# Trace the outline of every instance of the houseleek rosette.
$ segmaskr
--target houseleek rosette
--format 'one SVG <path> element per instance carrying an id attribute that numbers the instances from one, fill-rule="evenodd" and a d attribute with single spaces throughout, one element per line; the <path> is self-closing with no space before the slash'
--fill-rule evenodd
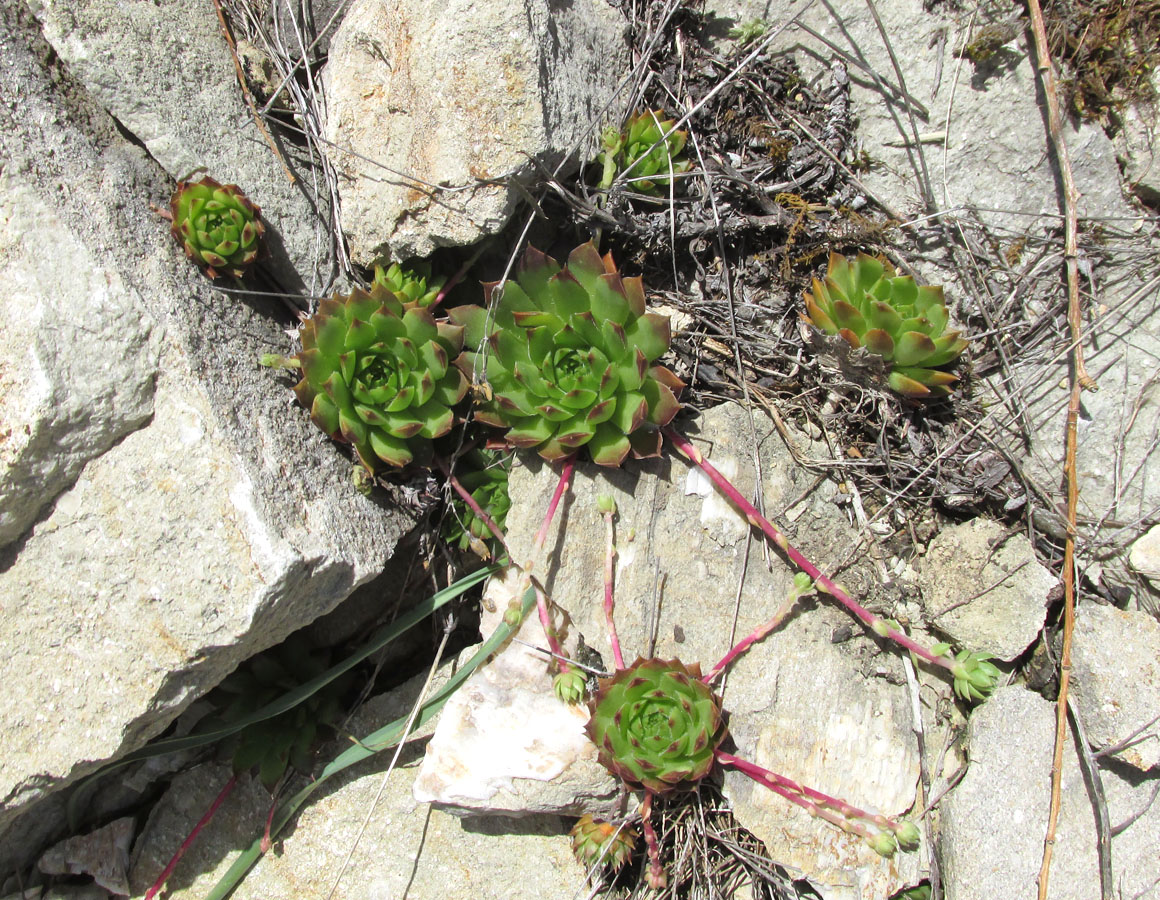
<path id="1" fill-rule="evenodd" d="M 602 258 L 591 241 L 573 250 L 564 267 L 532 247 L 526 251 L 513 282 L 486 285 L 489 308 L 470 306 L 449 310 L 451 320 L 466 327 L 468 345 L 476 349 L 461 356 L 459 364 L 476 383 L 486 382 L 490 398 L 477 405 L 475 415 L 482 423 L 506 429 L 505 440 L 512 447 L 534 449 L 547 460 L 559 460 L 586 446 L 596 464 L 619 466 L 630 452 L 639 457 L 660 455 L 660 429 L 676 415 L 682 382 L 655 361 L 669 348 L 670 330 L 668 317 L 646 312 L 641 278 L 620 276 L 609 254 Z"/>
<path id="2" fill-rule="evenodd" d="M 634 789 L 643 789 L 657 794 L 693 787 L 713 769 L 717 748 L 727 735 L 720 701 L 702 680 L 699 665 L 686 666 L 677 660 L 647 659 L 639 658 L 629 667 L 601 680 L 596 696 L 589 703 L 591 718 L 585 730 L 598 749 L 598 760 L 614 775 Z"/>
<path id="3" fill-rule="evenodd" d="M 602 137 L 603 149 L 599 157 L 603 165 L 601 188 L 607 189 L 619 173 L 624 173 L 631 189 L 639 193 L 656 196 L 667 190 L 673 176 L 687 172 L 691 167 L 690 161 L 681 156 L 687 140 L 687 132 L 674 129 L 675 120 L 665 118 L 666 114 L 662 109 L 642 111 L 632 116 L 621 130 L 607 129 Z"/>
<path id="4" fill-rule="evenodd" d="M 957 358 L 967 344 L 958 331 L 947 331 L 948 315 L 941 286 L 919 286 L 910 276 L 899 276 L 888 262 L 860 253 L 853 262 L 831 253 L 825 281 L 813 280 L 812 292 L 804 293 L 808 320 L 828 335 L 839 335 L 853 347 L 864 347 L 883 358 L 889 365 L 888 383 L 892 389 L 907 397 L 918 398 L 947 393 L 957 376 L 937 369 Z"/>
<path id="5" fill-rule="evenodd" d="M 475 449 L 459 458 L 456 465 L 456 475 L 461 485 L 500 530 L 504 529 L 511 503 L 508 490 L 509 474 L 512 462 L 512 455 L 485 449 Z M 470 549 L 485 560 L 491 556 L 487 546 L 494 538 L 487 525 L 462 498 L 454 497 L 452 514 L 447 517 L 443 535 L 447 543 L 463 551 Z"/>
<path id="6" fill-rule="evenodd" d="M 392 294 L 398 302 L 406 306 L 431 307 L 447 279 L 441 276 L 432 276 L 430 263 L 426 261 L 419 261 L 405 266 L 394 263 L 385 268 L 376 265 L 373 284 L 381 286 Z"/>
<path id="7" fill-rule="evenodd" d="M 246 269 L 258 259 L 265 227 L 260 217 L 260 209 L 248 199 L 236 184 L 221 184 L 206 175 L 196 182 L 180 181 L 170 203 L 171 232 L 191 260 L 204 267 L 208 276 L 215 279 L 223 275 L 241 278 Z"/>
<path id="8" fill-rule="evenodd" d="M 590 815 L 583 815 L 570 830 L 572 852 L 578 862 L 586 868 L 600 866 L 614 872 L 619 871 L 631 857 L 636 845 L 637 832 L 627 825 L 619 827 L 611 823 L 595 819 Z"/>
<path id="9" fill-rule="evenodd" d="M 348 296 L 337 296 L 322 302 L 316 314 L 302 325 L 300 332 L 302 350 L 295 359 L 264 358 L 263 363 L 301 368 L 302 378 L 294 390 L 299 400 L 311 413 L 312 420 L 332 438 L 352 444 L 363 465 L 370 471 L 380 462 L 397 467 L 409 464 L 416 456 L 430 457 L 430 440 L 448 433 L 455 419 L 454 407 L 465 397 L 468 385 L 461 371 L 451 364 L 463 347 L 463 329 L 457 325 L 435 321 L 429 311 L 415 307 L 405 308 L 391 293 L 376 285 L 370 293 L 357 289 Z"/>

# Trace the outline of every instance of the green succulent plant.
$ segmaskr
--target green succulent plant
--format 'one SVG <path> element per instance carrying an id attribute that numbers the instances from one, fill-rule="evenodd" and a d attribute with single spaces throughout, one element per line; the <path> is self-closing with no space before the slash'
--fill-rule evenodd
<path id="1" fill-rule="evenodd" d="M 353 672 L 340 676 L 283 714 L 258 722 L 242 730 L 232 741 L 232 767 L 238 774 L 256 767 L 260 781 L 271 791 L 289 766 L 308 773 L 311 763 L 310 752 L 321 730 L 337 724 L 344 711 L 342 699 L 353 683 Z M 250 659 L 224 680 L 209 698 L 221 704 L 211 723 L 225 725 L 262 708 L 326 671 L 330 665 L 329 651 L 312 647 L 302 635 L 293 635 L 282 644 Z"/>
<path id="2" fill-rule="evenodd" d="M 663 109 L 641 111 L 630 117 L 623 129 L 608 128 L 602 135 L 603 148 L 598 157 L 603 166 L 600 188 L 605 191 L 620 173 L 624 173 L 632 190 L 647 195 L 658 196 L 667 190 L 673 177 L 691 170 L 691 162 L 682 155 L 687 139 L 687 131 L 672 130 L 676 120 L 666 119 Z"/>
<path id="3" fill-rule="evenodd" d="M 619 871 L 631 857 L 635 849 L 638 838 L 637 832 L 627 825 L 619 827 L 609 822 L 594 819 L 591 815 L 583 815 L 570 830 L 572 851 L 578 862 L 587 869 L 598 865 L 613 872 Z"/>
<path id="4" fill-rule="evenodd" d="M 513 459 L 512 455 L 485 449 L 476 449 L 458 458 L 455 476 L 480 507 L 502 531 L 506 523 L 506 516 L 509 509 L 508 478 Z M 455 496 L 452 513 L 446 517 L 443 535 L 447 543 L 462 551 L 470 550 L 486 560 L 491 558 L 491 552 L 487 547 L 494 538 L 487 526 L 461 498 Z"/>
<path id="5" fill-rule="evenodd" d="M 241 278 L 245 272 L 260 256 L 265 227 L 260 217 L 260 209 L 248 199 L 237 185 L 220 183 L 207 175 L 199 181 L 180 180 L 170 202 L 171 232 L 191 260 L 203 267 L 211 280 L 226 275 Z"/>
<path id="6" fill-rule="evenodd" d="M 602 258 L 591 241 L 573 250 L 564 266 L 532 247 L 526 251 L 513 281 L 485 286 L 490 309 L 472 305 L 449 310 L 450 319 L 466 328 L 468 346 L 479 348 L 463 354 L 458 363 L 473 381 L 486 384 L 490 398 L 477 404 L 475 416 L 482 423 L 506 429 L 505 440 L 510 446 L 535 450 L 547 460 L 558 460 L 585 446 L 597 464 L 618 467 L 630 452 L 639 457 L 660 455 L 660 428 L 671 420 L 679 408 L 677 396 L 684 385 L 670 370 L 654 363 L 669 347 L 670 329 L 668 317 L 646 312 L 644 292 L 640 277 L 621 277 L 609 254 Z"/>
<path id="7" fill-rule="evenodd" d="M 446 278 L 442 276 L 432 276 L 430 262 L 420 261 L 406 266 L 393 263 L 387 267 L 376 266 L 373 284 L 381 286 L 394 295 L 397 301 L 405 306 L 431 307 L 446 282 Z"/>
<path id="8" fill-rule="evenodd" d="M 315 423 L 333 439 L 351 443 L 364 466 L 371 472 L 380 463 L 398 467 L 430 456 L 430 440 L 446 434 L 455 422 L 455 407 L 466 395 L 468 384 L 462 372 L 451 364 L 463 347 L 463 329 L 457 325 L 435 321 L 429 311 L 400 303 L 393 294 L 377 284 L 368 292 L 357 289 L 347 296 L 337 295 L 321 303 L 317 312 L 300 327 L 301 351 L 296 358 L 263 357 L 262 364 L 301 369 L 302 377 L 294 392 Z"/>
<path id="9" fill-rule="evenodd" d="M 956 376 L 938 369 L 956 359 L 968 343 L 957 331 L 947 331 L 948 315 L 941 286 L 919 286 L 910 276 L 898 276 L 891 263 L 860 253 L 854 261 L 831 253 L 825 281 L 814 279 L 812 289 L 804 294 L 808 320 L 828 335 L 841 335 L 853 348 L 863 347 L 880 356 L 889 364 L 888 386 L 904 396 L 918 398 L 947 393 Z"/>
<path id="10" fill-rule="evenodd" d="M 634 789 L 642 789 L 659 794 L 681 789 L 690 789 L 711 772 L 715 762 L 715 752 L 727 734 L 720 701 L 702 680 L 699 664 L 687 666 L 677 660 L 639 658 L 630 666 L 600 680 L 597 694 L 588 702 L 591 716 L 585 730 L 597 748 L 600 764 Z"/>

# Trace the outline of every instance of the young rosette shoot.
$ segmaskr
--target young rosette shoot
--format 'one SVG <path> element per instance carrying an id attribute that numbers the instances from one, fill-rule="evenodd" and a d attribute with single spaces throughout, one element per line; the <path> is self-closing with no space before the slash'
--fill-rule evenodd
<path id="1" fill-rule="evenodd" d="M 456 477 L 479 507 L 501 531 L 505 528 L 507 514 L 510 508 L 510 499 L 508 490 L 509 474 L 513 459 L 512 454 L 477 448 L 460 457 L 456 465 Z M 488 526 L 464 500 L 454 495 L 451 513 L 447 517 L 443 532 L 445 542 L 461 551 L 470 550 L 484 560 L 489 560 L 492 554 L 487 545 L 495 539 Z"/>
<path id="2" fill-rule="evenodd" d="M 260 209 L 234 184 L 222 184 L 204 175 L 199 182 L 180 180 L 170 202 L 171 232 L 191 260 L 203 267 L 211 279 L 229 275 L 239 279 L 259 257 L 265 228 L 260 216 Z"/>
<path id="3" fill-rule="evenodd" d="M 454 407 L 465 397 L 468 387 L 466 377 L 451 363 L 463 349 L 463 328 L 455 324 L 436 322 L 428 310 L 405 306 L 380 285 L 368 292 L 359 289 L 321 302 L 317 312 L 299 329 L 302 349 L 296 358 L 263 357 L 262 364 L 300 368 L 303 376 L 294 391 L 302 405 L 310 410 L 312 420 L 333 439 L 352 444 L 362 464 L 371 472 L 381 464 L 398 467 L 431 457 L 430 441 L 449 432 L 455 420 Z"/>
<path id="4" fill-rule="evenodd" d="M 432 276 L 430 263 L 424 260 L 403 266 L 395 262 L 385 268 L 376 265 L 373 284 L 380 286 L 392 294 L 399 303 L 406 307 L 413 306 L 428 308 L 432 306 L 446 282 L 446 278 L 442 276 Z"/>
<path id="5" fill-rule="evenodd" d="M 702 680 L 699 665 L 686 666 L 677 660 L 647 659 L 639 658 L 630 666 L 600 680 L 597 694 L 588 702 L 591 715 L 585 731 L 596 746 L 601 764 L 630 787 L 658 794 L 691 789 L 714 769 L 716 751 L 727 734 L 720 700 Z"/>
<path id="6" fill-rule="evenodd" d="M 854 348 L 863 347 L 882 357 L 889 366 L 888 386 L 906 397 L 917 398 L 946 394 L 957 376 L 938 369 L 958 357 L 967 344 L 958 331 L 947 331 L 948 315 L 941 286 L 917 285 L 911 276 L 899 276 L 889 262 L 860 253 L 854 261 L 831 253 L 825 281 L 813 280 L 812 290 L 804 294 L 808 320 L 828 335 L 839 335 Z"/>
<path id="7" fill-rule="evenodd" d="M 573 250 L 564 266 L 529 246 L 513 280 L 486 286 L 489 308 L 466 306 L 449 310 L 450 319 L 466 328 L 468 346 L 478 349 L 462 354 L 458 363 L 474 382 L 487 382 L 491 399 L 477 405 L 475 417 L 484 424 L 507 429 L 504 440 L 512 447 L 536 450 L 545 460 L 559 460 L 586 446 L 596 464 L 618 467 L 630 453 L 639 458 L 660 455 L 661 431 L 679 410 L 678 394 L 685 386 L 671 371 L 655 362 L 670 347 L 669 317 L 646 312 L 644 290 L 640 277 L 622 277 L 608 254 L 602 258 L 591 241 Z"/>
<path id="8" fill-rule="evenodd" d="M 662 109 L 642 111 L 631 116 L 622 130 L 607 129 L 602 136 L 603 148 L 599 158 L 603 165 L 601 189 L 605 191 L 622 172 L 631 189 L 643 195 L 658 196 L 667 191 L 674 177 L 691 170 L 691 162 L 682 155 L 687 139 L 687 131 L 674 130 L 675 120 L 665 118 L 666 114 Z"/>
<path id="9" fill-rule="evenodd" d="M 638 837 L 637 832 L 626 825 L 618 826 L 608 822 L 595 819 L 590 815 L 583 815 L 570 830 L 572 851 L 577 861 L 586 868 L 602 867 L 613 872 L 619 871 L 631 857 L 635 849 Z"/>

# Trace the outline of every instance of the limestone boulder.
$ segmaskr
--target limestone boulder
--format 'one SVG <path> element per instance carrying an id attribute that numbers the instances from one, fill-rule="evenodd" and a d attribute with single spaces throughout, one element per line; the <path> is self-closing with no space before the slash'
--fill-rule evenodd
<path id="1" fill-rule="evenodd" d="M 162 4 L 129 5 L 111 0 L 47 0 L 33 5 L 49 44 L 94 99 L 127 132 L 142 144 L 172 179 L 182 178 L 200 166 L 221 183 L 236 182 L 261 209 L 267 226 L 268 266 L 289 294 L 322 293 L 333 274 L 325 250 L 330 246 L 328 194 L 314 190 L 310 158 L 291 141 L 278 140 L 278 156 L 258 131 L 237 79 L 235 64 L 213 5 L 194 0 Z"/>
<path id="2" fill-rule="evenodd" d="M 52 387 L 72 397 L 51 425 L 60 441 L 89 442 L 71 482 L 46 481 L 45 492 L 59 492 L 0 557 L 0 642 L 5 647 L 3 697 L 0 706 L 0 871 L 18 867 L 64 824 L 37 802 L 142 744 L 246 658 L 313 620 L 378 573 L 411 521 L 385 498 L 368 499 L 356 492 L 346 460 L 290 401 L 288 379 L 256 365 L 262 351 L 285 349 L 288 318 L 280 305 L 260 300 L 248 303 L 217 293 L 184 259 L 149 203 L 165 203 L 170 183 L 158 165 L 122 136 L 97 100 L 58 61 L 23 6 L 0 10 L 0 95 L 20 98 L 20 104 L 0 103 L 0 143 L 7 197 L 19 196 L 17 215 L 36 218 L 34 235 L 57 254 L 79 246 L 85 253 L 55 260 L 63 274 L 73 264 L 84 270 L 72 283 L 81 291 L 103 282 L 107 290 L 73 300 L 71 320 L 61 300 L 26 294 L 44 309 L 41 330 L 77 334 L 76 358 L 64 370 L 76 387 Z M 11 284 L 36 287 L 45 283 L 45 263 L 22 251 L 4 259 Z M 54 447 L 40 443 L 21 462 L 30 472 L 50 471 Z M 124 385 L 109 385 L 103 371 L 132 373 Z M 86 402 L 94 424 L 86 433 Z"/>
<path id="3" fill-rule="evenodd" d="M 384 254 L 397 259 L 427 255 L 437 247 L 469 244 L 504 227 L 521 192 L 507 180 L 534 174 L 533 160 L 551 168 L 572 152 L 590 153 L 603 125 L 620 114 L 617 90 L 629 66 L 623 15 L 604 0 L 534 0 L 526 4 L 456 0 L 434 4 L 419 0 L 355 0 L 332 40 L 325 79 L 328 110 L 326 137 L 333 143 L 332 160 L 340 175 L 343 223 L 354 261 L 365 264 Z"/>
<path id="4" fill-rule="evenodd" d="M 1034 549 L 1023 533 L 1013 533 L 995 521 L 980 519 L 943 529 L 931 543 L 921 565 L 920 582 L 927 620 L 962 645 L 1009 662 L 1024 652 L 1040 632 L 1046 616 L 1048 596 L 1057 583 L 1056 577 L 1036 560 Z"/>

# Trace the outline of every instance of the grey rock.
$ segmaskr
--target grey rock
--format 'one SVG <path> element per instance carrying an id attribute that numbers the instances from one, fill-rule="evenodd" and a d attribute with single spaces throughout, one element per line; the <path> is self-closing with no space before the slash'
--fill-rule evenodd
<path id="1" fill-rule="evenodd" d="M 0 333 L 0 501 L 0 548 L 23 534 L 43 508 L 76 479 L 84 465 L 144 422 L 152 412 L 154 380 L 157 372 L 158 343 L 151 315 L 141 313 L 141 299 L 113 267 L 101 264 L 79 235 L 63 222 L 46 199 L 6 170 L 0 173 L 0 282 L 6 286 L 0 297 L 0 315 L 6 325 Z M 67 276 L 60 264 L 68 259 Z"/>
<path id="2" fill-rule="evenodd" d="M 942 804 L 943 876 L 947 900 L 970 900 L 981 897 L 1033 898 L 1036 894 L 1036 882 L 1047 824 L 1055 717 L 1051 703 L 1018 686 L 999 689 L 971 718 L 968 750 L 970 762 L 967 774 Z M 1050 883 L 1052 900 L 1087 900 L 1099 894 L 1094 825 L 1075 754 L 1069 752 L 1063 773 L 1063 801 Z"/>
<path id="3" fill-rule="evenodd" d="M 7 174 L 54 203 L 56 215 L 104 271 L 115 272 L 162 338 L 152 418 L 89 464 L 28 534 L 5 550 L 0 561 L 0 638 L 5 648 L 0 772 L 0 869 L 16 868 L 36 849 L 25 837 L 50 830 L 34 803 L 160 733 L 180 711 L 245 659 L 330 609 L 361 583 L 377 575 L 409 521 L 386 504 L 359 496 L 350 479 L 350 465 L 289 400 L 286 380 L 255 365 L 260 352 L 285 346 L 281 310 L 260 300 L 245 303 L 216 294 L 175 251 L 166 228 L 147 207 L 167 195 L 167 181 L 155 164 L 118 134 L 111 120 L 53 56 L 24 7 L 0 6 L 0 94 L 21 102 L 0 104 L 0 150 Z"/>
<path id="4" fill-rule="evenodd" d="M 1154 207 L 1160 202 L 1160 141 L 1157 134 L 1157 97 L 1160 97 L 1160 75 L 1153 71 L 1151 78 L 1153 98 L 1129 104 L 1121 112 L 1122 127 L 1116 136 L 1116 148 L 1125 179 L 1131 191 L 1142 201 Z"/>
<path id="5" fill-rule="evenodd" d="M 1132 543 L 1129 553 L 1129 562 L 1132 569 L 1147 580 L 1155 590 L 1160 590 L 1160 525 L 1155 525 Z"/>
<path id="6" fill-rule="evenodd" d="M 931 543 L 921 564 L 919 581 L 922 591 L 926 620 L 964 646 L 1006 661 L 1014 660 L 1033 642 L 1044 624 L 1049 591 L 1058 583 L 1054 575 L 1036 561 L 1034 550 L 1025 534 L 1012 532 L 995 521 L 979 519 L 943 529 Z"/>
<path id="7" fill-rule="evenodd" d="M 1090 602 L 1077 609 L 1073 641 L 1072 676 L 1074 695 L 1084 721 L 1088 739 L 1099 751 L 1126 741 L 1128 745 L 1117 754 L 1118 758 L 1143 771 L 1148 771 L 1160 764 L 1160 672 L 1160 623 L 1151 615 Z"/>
<path id="8" fill-rule="evenodd" d="M 618 471 L 580 463 L 547 538 L 548 554 L 535 564 L 554 602 L 569 614 L 563 632 L 601 654 L 606 670 L 614 666 L 602 604 L 606 526 L 596 506 L 597 495 L 608 494 L 616 500 L 615 620 L 626 663 L 650 655 L 701 663 L 705 672 L 740 638 L 773 615 L 791 588 L 793 570 L 775 554 L 767 565 L 742 518 L 700 474 L 671 453 L 662 459 L 633 463 Z M 899 659 L 866 636 L 835 644 L 831 637 L 852 622 L 848 613 L 828 602 L 810 603 L 730 666 L 724 700 L 738 754 L 830 794 L 897 816 L 915 803 L 918 764 Z M 802 870 L 829 897 L 884 896 L 921 878 L 921 854 L 905 854 L 886 862 L 863 844 L 730 772 L 725 783 L 737 819 L 764 840 L 775 860 Z M 843 564 L 858 538 L 835 504 L 836 488 L 797 466 L 767 417 L 754 416 L 766 507 L 794 543 L 825 571 Z M 748 496 L 754 491 L 750 421 L 740 408 L 728 404 L 706 412 L 696 425 L 700 449 Z M 559 476 L 553 468 L 528 455 L 512 473 L 508 539 L 515 559 L 533 559 L 533 540 Z M 883 602 L 870 564 L 857 557 L 841 574 L 852 594 L 877 607 Z M 466 744 L 450 758 L 472 767 L 471 779 L 482 783 L 506 771 L 504 759 L 467 752 Z M 462 719 L 499 713 L 470 703 Z M 546 787 L 525 801 L 538 810 L 551 792 Z M 791 433 L 803 453 L 819 452 L 807 438 Z M 550 677 L 540 664 L 543 691 L 550 689 Z M 603 779 L 589 783 L 589 795 L 600 789 Z M 431 753 L 444 751 L 437 733 Z M 486 798 L 475 805 L 480 811 L 491 809 Z"/>
<path id="9" fill-rule="evenodd" d="M 628 66 L 623 16 L 602 0 L 535 0 L 519 5 L 458 0 L 435 4 L 417 0 L 355 0 L 333 40 L 325 79 L 328 107 L 327 138 L 335 144 L 331 157 L 340 177 L 344 231 L 350 240 L 352 259 L 364 265 L 385 254 L 397 259 L 429 255 L 436 247 L 469 244 L 504 227 L 520 192 L 498 179 L 527 177 L 533 170 L 529 157 L 552 167 L 571 151 L 592 148 L 603 123 L 619 110 L 613 109 L 616 89 Z"/>
<path id="10" fill-rule="evenodd" d="M 325 790 L 318 791 L 297 818 L 293 831 L 278 841 L 278 853 L 265 854 L 232 896 L 239 898 L 326 897 L 338 880 L 337 898 L 371 900 L 406 896 L 410 900 L 506 900 L 514 896 L 542 897 L 546 900 L 569 900 L 583 884 L 584 872 L 572 858 L 566 833 L 569 823 L 556 816 L 534 816 L 516 821 L 496 816 L 464 821 L 412 799 L 417 756 L 429 727 L 404 749 L 397 768 L 385 775 L 393 751 L 386 751 L 337 776 Z M 204 897 L 244 847 L 260 836 L 270 798 L 247 778 L 234 792 L 173 874 L 165 893 L 176 900 Z M 132 883 L 138 894 L 151 884 L 171 854 L 230 776 L 226 766 L 205 766 L 179 778 L 156 809 L 136 849 Z M 353 733 L 362 735 L 408 712 L 423 682 L 421 676 L 390 695 L 373 698 L 350 725 Z M 436 689 L 449 672 L 446 666 L 433 684 Z M 349 745 L 339 741 L 322 759 Z"/>
<path id="11" fill-rule="evenodd" d="M 299 180 L 293 184 L 269 146 L 259 134 L 239 87 L 231 54 L 212 5 L 190 0 L 163 5 L 128 5 L 112 0 L 46 0 L 34 6 L 48 42 L 93 96 L 175 180 L 202 166 L 221 183 L 234 182 L 263 210 L 271 263 L 285 291 L 321 293 L 332 277 L 324 254 L 330 243 L 327 195 L 311 193 L 309 161 L 294 145 L 281 140 L 278 147 Z"/>
<path id="12" fill-rule="evenodd" d="M 1047 826 L 1055 719 L 1052 703 L 1018 686 L 999 689 L 970 719 L 969 750 L 970 764 L 966 775 L 942 804 L 943 882 L 947 900 L 971 900 L 982 897 L 1002 897 L 1023 900 L 1034 898 Z M 1099 773 L 1107 798 L 1111 825 L 1131 824 L 1112 839 L 1113 890 L 1124 896 L 1160 897 L 1155 862 L 1157 825 L 1160 809 L 1154 801 L 1158 777 L 1129 779 L 1104 769 Z M 1053 900 L 1089 900 L 1100 895 L 1093 809 L 1069 735 L 1063 768 L 1061 804 L 1048 895 Z"/>
<path id="13" fill-rule="evenodd" d="M 92 832 L 67 839 L 44 853 L 38 863 L 39 872 L 51 875 L 90 875 L 96 884 L 110 893 L 123 896 L 129 896 L 128 872 L 129 854 L 135 830 L 135 818 L 122 817 Z"/>

